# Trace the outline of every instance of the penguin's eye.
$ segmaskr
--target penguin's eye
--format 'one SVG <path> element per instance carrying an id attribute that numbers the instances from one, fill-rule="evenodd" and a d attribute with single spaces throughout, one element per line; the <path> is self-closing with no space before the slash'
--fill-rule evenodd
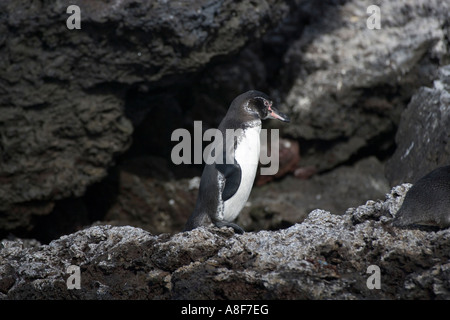
<path id="1" fill-rule="evenodd" d="M 266 107 L 270 107 L 270 102 L 266 100 L 264 100 L 264 104 Z"/>

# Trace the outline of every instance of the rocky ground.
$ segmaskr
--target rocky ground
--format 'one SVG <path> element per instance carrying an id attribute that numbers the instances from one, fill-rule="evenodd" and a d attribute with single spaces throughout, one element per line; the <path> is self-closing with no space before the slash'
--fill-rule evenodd
<path id="1" fill-rule="evenodd" d="M 342 216 L 318 209 L 311 212 L 303 222 L 282 230 L 251 232 L 236 236 L 232 229 L 200 228 L 185 233 L 154 235 L 140 228 L 130 227 L 94 226 L 60 238 L 45 246 L 20 240 L 2 240 L 0 250 L 1 267 L 0 297 L 10 299 L 450 299 L 450 230 L 426 231 L 393 228 L 390 224 L 392 217 L 398 209 L 410 183 L 393 188 L 384 201 L 369 201 L 364 205 L 350 209 Z M 68 289 L 72 281 L 69 266 L 79 267 L 79 289 Z M 374 265 L 379 268 L 379 288 L 371 286 Z"/>
<path id="2" fill-rule="evenodd" d="M 2 298 L 315 298 L 398 298 L 449 299 L 448 230 L 409 230 L 390 227 L 390 221 L 409 185 L 431 170 L 450 163 L 449 131 L 450 107 L 450 2 L 438 0 L 380 1 L 381 30 L 367 28 L 369 1 L 266 0 L 257 2 L 222 0 L 168 1 L 143 1 L 59 0 L 52 3 L 7 0 L 0 3 L 0 240 L 0 294 Z M 258 176 L 252 194 L 238 221 L 248 233 L 238 236 L 227 230 L 202 228 L 186 233 L 180 233 L 196 201 L 201 165 L 174 166 L 170 158 L 172 131 L 180 127 L 193 131 L 193 120 L 202 120 L 203 130 L 217 126 L 234 97 L 251 88 L 269 93 L 281 110 L 291 116 L 291 124 L 265 123 L 268 129 L 281 129 L 280 172 L 276 177 Z M 68 30 L 66 24 L 68 4 L 81 6 L 81 30 Z M 371 290 L 366 286 L 368 265 L 381 267 L 381 290 Z M 81 290 L 67 290 L 68 265 L 81 267 Z"/>

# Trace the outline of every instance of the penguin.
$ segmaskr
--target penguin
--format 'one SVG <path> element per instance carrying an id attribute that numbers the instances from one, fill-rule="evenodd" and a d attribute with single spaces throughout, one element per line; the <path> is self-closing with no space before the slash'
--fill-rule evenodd
<path id="1" fill-rule="evenodd" d="M 450 226 L 450 166 L 445 166 L 436 169 L 427 174 L 416 182 L 408 191 L 403 202 L 401 207 L 396 214 L 393 220 L 393 226 L 400 227 L 418 227 L 427 230 L 433 230 L 433 228 L 446 228 Z"/>
<path id="2" fill-rule="evenodd" d="M 249 197 L 255 178 L 260 156 L 260 135 L 262 120 L 269 119 L 275 119 L 285 122 L 290 122 L 289 117 L 278 110 L 273 105 L 273 101 L 265 94 L 259 91 L 251 90 L 236 97 L 232 102 L 225 116 L 218 127 L 223 142 L 213 150 L 221 150 L 212 156 L 213 160 L 205 159 L 206 163 L 201 177 L 198 196 L 195 207 L 185 226 L 184 231 L 188 231 L 200 226 L 212 223 L 217 227 L 231 227 L 237 233 L 244 233 L 243 229 L 232 221 L 236 219 Z"/>

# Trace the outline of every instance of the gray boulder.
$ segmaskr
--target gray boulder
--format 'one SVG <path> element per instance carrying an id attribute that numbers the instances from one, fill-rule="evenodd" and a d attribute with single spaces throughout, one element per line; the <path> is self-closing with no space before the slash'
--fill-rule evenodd
<path id="1" fill-rule="evenodd" d="M 386 175 L 391 184 L 395 184 L 405 182 L 415 183 L 418 179 L 424 176 L 435 168 L 450 164 L 450 85 L 450 64 L 439 69 L 437 78 L 434 82 L 433 87 L 422 87 L 418 91 L 412 98 L 407 108 L 402 114 L 401 120 L 396 137 L 397 149 L 386 165 Z"/>
<path id="2" fill-rule="evenodd" d="M 406 3 L 399 1 L 383 1 L 379 4 L 380 8 L 381 29 L 369 29 L 366 24 L 370 15 L 366 11 L 373 1 L 364 1 L 348 1 L 341 5 L 324 5 L 321 15 L 315 22 L 305 27 L 299 39 L 293 43 L 285 56 L 284 75 L 289 81 L 283 102 L 286 109 L 292 116 L 292 124 L 282 129 L 285 134 L 311 141 L 312 147 L 303 157 L 304 165 L 316 165 L 319 170 L 328 169 L 346 161 L 364 147 L 373 149 L 372 154 L 378 152 L 373 142 L 391 136 L 396 127 L 400 115 L 413 93 L 420 87 L 433 81 L 438 67 L 448 59 L 450 54 L 445 39 L 449 32 L 450 6 L 449 2 L 417 0 Z"/>

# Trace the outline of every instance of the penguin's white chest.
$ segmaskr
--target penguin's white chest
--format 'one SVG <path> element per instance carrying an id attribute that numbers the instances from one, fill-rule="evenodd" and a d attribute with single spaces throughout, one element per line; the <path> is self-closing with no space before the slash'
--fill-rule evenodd
<path id="1" fill-rule="evenodd" d="M 239 140 L 235 152 L 235 158 L 241 169 L 241 181 L 238 189 L 234 195 L 226 201 L 224 202 L 223 219 L 227 221 L 232 221 L 237 217 L 247 201 L 253 186 L 254 181 L 259 161 L 260 153 L 260 136 L 261 126 L 254 126 L 256 127 L 251 127 L 244 130 L 242 139 Z"/>

